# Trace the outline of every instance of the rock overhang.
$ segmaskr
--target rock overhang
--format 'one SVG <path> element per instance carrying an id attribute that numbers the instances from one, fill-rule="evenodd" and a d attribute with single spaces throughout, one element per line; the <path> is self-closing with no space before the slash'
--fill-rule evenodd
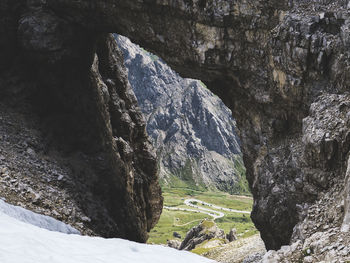
<path id="1" fill-rule="evenodd" d="M 37 2 L 43 10 L 49 10 L 73 27 L 78 31 L 82 29 L 97 35 L 108 32 L 116 32 L 122 34 L 159 55 L 184 76 L 199 78 L 207 83 L 209 88 L 219 95 L 228 106 L 232 109 L 240 131 L 247 174 L 255 200 L 253 219 L 260 230 L 268 249 L 274 249 L 289 243 L 295 224 L 301 220 L 297 207 L 306 203 L 311 203 L 318 198 L 318 192 L 326 190 L 323 183 L 321 188 L 312 181 L 308 175 L 314 161 L 313 156 L 304 151 L 302 138 L 307 138 L 306 130 L 302 130 L 302 122 L 309 114 L 310 105 L 323 93 L 345 93 L 350 82 L 347 45 L 348 40 L 346 36 L 349 31 L 349 20 L 346 1 L 333 1 L 329 4 L 324 4 L 320 1 L 203 1 L 111 1 L 88 1 L 49 0 Z M 340 167 L 333 168 L 335 173 L 344 174 L 345 162 L 340 161 Z"/>

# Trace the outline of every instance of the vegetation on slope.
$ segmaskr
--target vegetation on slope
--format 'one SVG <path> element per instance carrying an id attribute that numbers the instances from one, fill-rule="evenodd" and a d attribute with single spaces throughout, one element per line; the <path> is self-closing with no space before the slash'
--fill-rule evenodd
<path id="1" fill-rule="evenodd" d="M 253 201 L 251 197 L 247 196 L 242 196 L 232 195 L 222 192 L 212 192 L 195 190 L 187 188 L 167 188 L 163 187 L 164 205 L 166 206 L 184 208 L 190 208 L 184 205 L 184 200 L 188 198 L 194 198 L 216 205 L 223 207 L 228 208 L 246 211 L 251 211 Z M 209 216 L 201 213 L 180 211 L 171 211 L 164 209 L 160 219 L 157 225 L 150 233 L 149 243 L 161 244 L 165 244 L 167 240 L 175 239 L 173 236 L 173 232 L 179 233 L 183 240 L 188 230 L 199 224 L 200 221 L 206 218 L 212 218 Z M 249 215 L 237 213 L 225 212 L 225 216 L 215 220 L 216 224 L 227 233 L 233 228 L 236 228 L 240 238 L 250 236 L 256 234 L 257 231 L 249 216 Z"/>
<path id="2" fill-rule="evenodd" d="M 191 189 L 196 190 L 201 192 L 206 191 L 213 191 L 211 192 L 224 191 L 233 195 L 251 195 L 250 192 L 248 183 L 245 175 L 246 171 L 244 165 L 241 155 L 236 155 L 234 161 L 227 160 L 234 169 L 235 171 L 235 175 L 237 179 L 234 184 L 229 185 L 225 182 L 221 185 L 219 190 L 214 183 L 208 186 L 203 182 L 201 181 L 201 177 L 196 172 L 198 164 L 197 164 L 196 160 L 188 159 L 186 162 L 184 167 L 176 170 L 173 174 L 168 173 L 166 177 L 161 178 L 160 181 L 161 186 L 165 189 L 172 188 L 179 189 Z"/>

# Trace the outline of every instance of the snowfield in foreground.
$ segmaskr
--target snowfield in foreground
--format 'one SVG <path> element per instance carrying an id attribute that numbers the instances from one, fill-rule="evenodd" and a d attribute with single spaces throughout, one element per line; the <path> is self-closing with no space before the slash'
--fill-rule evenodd
<path id="1" fill-rule="evenodd" d="M 74 228 L 66 224 L 51 217 L 43 215 L 38 214 L 28 210 L 21 207 L 11 205 L 7 203 L 0 199 L 0 214 L 5 214 L 20 221 L 42 228 L 53 231 L 60 232 L 68 234 L 80 234 L 80 232 Z"/>
<path id="2" fill-rule="evenodd" d="M 49 230 L 62 230 L 62 223 L 49 217 L 36 214 L 21 208 L 9 205 L 1 201 L 0 204 L 0 262 L 5 263 L 117 263 L 204 263 L 213 263 L 214 261 L 196 255 L 189 252 L 181 251 L 161 246 L 141 244 L 121 239 L 107 239 L 55 232 Z M 46 229 L 31 225 L 37 222 L 43 222 Z M 70 231 L 72 230 L 70 226 L 65 225 L 65 229 Z"/>

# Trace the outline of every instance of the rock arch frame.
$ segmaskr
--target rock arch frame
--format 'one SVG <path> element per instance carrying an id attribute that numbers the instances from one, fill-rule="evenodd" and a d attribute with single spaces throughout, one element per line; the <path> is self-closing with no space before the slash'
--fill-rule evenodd
<path id="1" fill-rule="evenodd" d="M 159 55 L 184 76 L 200 79 L 232 109 L 239 128 L 248 180 L 255 200 L 252 219 L 260 231 L 268 249 L 277 249 L 293 240 L 306 238 L 314 231 L 306 226 L 316 220 L 307 217 L 307 208 L 315 202 L 326 202 L 323 193 L 330 193 L 335 205 L 341 203 L 350 144 L 349 121 L 349 50 L 350 46 L 348 4 L 345 0 L 331 1 L 325 4 L 321 1 L 210 0 L 206 1 L 186 0 L 102 1 L 38 0 L 18 1 L 4 0 L 0 6 L 1 22 L 0 31 L 4 37 L 0 41 L 1 75 L 0 90 L 11 95 L 11 79 L 19 78 L 18 82 L 26 84 L 22 92 L 34 98 L 34 105 L 40 105 L 39 109 L 47 126 L 51 127 L 56 139 L 65 138 L 65 145 L 87 152 L 90 158 L 87 162 L 92 167 L 95 175 L 88 179 L 90 185 L 96 185 L 94 192 L 105 202 L 112 225 L 108 231 L 114 235 L 145 242 L 147 236 L 146 232 L 156 223 L 161 211 L 160 191 L 157 181 L 155 160 L 144 130 L 144 123 L 130 89 L 118 49 L 108 32 L 116 32 L 122 34 Z M 319 211 L 322 223 L 330 220 L 335 225 L 342 223 L 343 211 Z M 48 119 L 56 118 L 58 125 L 53 127 Z"/>

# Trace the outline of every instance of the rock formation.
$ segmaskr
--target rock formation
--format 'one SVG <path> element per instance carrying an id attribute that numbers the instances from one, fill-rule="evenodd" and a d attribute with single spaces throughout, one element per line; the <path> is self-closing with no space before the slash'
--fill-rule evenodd
<path id="1" fill-rule="evenodd" d="M 223 230 L 218 228 L 216 224 L 212 221 L 203 220 L 199 225 L 192 228 L 187 232 L 186 236 L 178 249 L 183 250 L 189 250 L 189 251 L 194 249 L 199 245 L 206 241 L 209 241 L 214 239 L 218 239 L 226 241 L 225 238 L 225 234 Z"/>
<path id="2" fill-rule="evenodd" d="M 118 77 L 108 75 L 113 72 L 110 61 L 115 56 L 109 56 L 113 44 L 104 33 L 115 32 L 122 34 L 161 57 L 183 76 L 200 79 L 229 106 L 233 113 L 239 129 L 248 180 L 255 200 L 252 218 L 261 233 L 268 249 L 277 249 L 296 240 L 305 241 L 317 231 L 340 239 L 340 227 L 349 208 L 348 201 L 341 205 L 345 198 L 345 178 L 349 154 L 349 96 L 350 74 L 349 55 L 350 37 L 349 1 L 345 0 L 270 0 L 180 0 L 176 1 L 162 0 L 127 1 L 113 0 L 88 1 L 84 0 L 41 0 L 21 1 L 3 0 L 0 6 L 1 58 L 1 90 L 8 88 L 12 95 L 19 88 L 31 94 L 37 105 L 46 106 L 45 114 L 61 124 L 73 123 L 79 147 L 87 146 L 95 153 L 105 153 L 104 163 L 117 163 L 118 158 L 112 158 L 117 152 L 111 136 L 97 136 L 113 130 L 103 125 L 109 112 L 114 113 L 114 104 L 108 112 L 99 101 L 105 99 L 110 86 L 121 84 Z M 131 205 L 124 214 L 133 215 L 122 220 L 138 215 L 131 223 L 143 225 L 147 217 L 149 227 L 157 216 L 156 207 L 160 204 L 158 191 L 150 192 L 144 185 L 155 186 L 156 176 L 133 178 L 138 184 L 126 188 L 125 176 L 112 177 L 118 182 L 112 184 L 108 180 L 106 193 L 115 193 L 119 198 L 108 199 L 110 203 Z M 123 115 L 111 124 L 118 131 L 133 119 Z M 138 152 L 135 156 L 150 156 L 145 147 L 130 147 Z M 128 156 L 129 148 L 124 146 L 124 137 L 118 144 L 125 150 L 121 156 Z M 135 130 L 141 122 L 135 120 L 132 126 Z M 111 190 L 111 185 L 119 186 L 117 193 Z M 61 125 L 56 125 L 57 131 L 63 136 Z M 132 107 L 126 101 L 121 107 Z M 110 179 L 112 169 L 104 176 Z M 320 258 L 329 252 L 321 250 Z M 342 239 L 347 246 L 349 239 Z M 140 216 L 144 210 L 147 215 Z"/>
<path id="3" fill-rule="evenodd" d="M 46 153 L 56 148 L 66 156 L 81 156 L 71 161 L 76 179 L 83 182 L 85 195 L 91 195 L 100 206 L 94 206 L 88 203 L 80 203 L 80 207 L 91 219 L 95 234 L 111 237 L 120 237 L 142 242 L 147 241 L 147 233 L 157 222 L 162 210 L 162 200 L 160 188 L 158 183 L 156 158 L 146 133 L 144 120 L 128 81 L 121 54 L 112 35 L 98 34 L 78 25 L 74 25 L 66 19 L 53 12 L 46 1 L 5 1 L 0 3 L 1 30 L 2 35 L 0 46 L 1 71 L 0 78 L 0 93 L 5 102 L 11 100 L 19 106 L 29 100 L 41 120 L 42 126 L 46 133 Z M 77 195 L 82 193 L 75 189 Z"/>
<path id="4" fill-rule="evenodd" d="M 226 234 L 226 238 L 227 238 L 229 242 L 233 242 L 233 241 L 237 240 L 237 230 L 234 228 L 233 227 L 227 235 Z"/>
<path id="5" fill-rule="evenodd" d="M 193 188 L 217 189 L 233 193 L 249 193 L 248 184 L 245 179 L 244 166 L 242 162 L 239 143 L 235 129 L 236 125 L 231 112 L 218 97 L 213 94 L 199 81 L 191 79 L 183 79 L 160 59 L 137 46 L 124 37 L 116 36 L 117 42 L 124 54 L 125 64 L 128 70 L 129 81 L 134 91 L 141 109 L 146 117 L 147 125 L 147 131 L 157 152 L 160 171 L 160 179 L 163 184 L 169 186 L 181 186 L 186 185 Z"/>
<path id="6" fill-rule="evenodd" d="M 264 243 L 261 238 L 259 234 L 249 237 L 245 238 L 241 238 L 233 242 L 228 243 L 209 250 L 205 251 L 205 256 L 218 262 L 227 263 L 257 263 L 261 261 L 266 251 Z"/>
<path id="7" fill-rule="evenodd" d="M 179 249 L 180 245 L 181 247 L 181 242 L 178 240 L 168 240 L 167 242 L 167 246 L 175 249 Z"/>

